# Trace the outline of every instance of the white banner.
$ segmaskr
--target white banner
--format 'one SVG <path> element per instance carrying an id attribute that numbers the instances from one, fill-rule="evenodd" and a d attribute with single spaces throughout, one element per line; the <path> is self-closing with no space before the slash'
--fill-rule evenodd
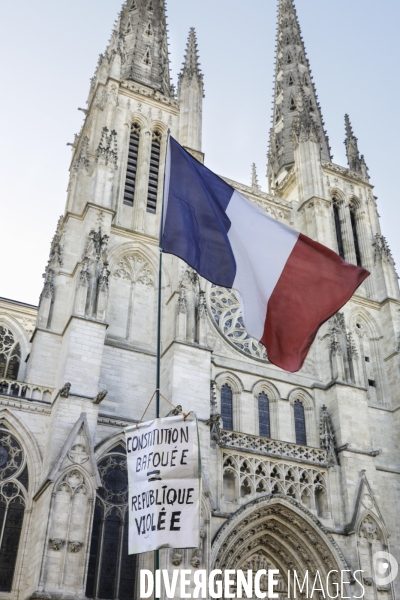
<path id="1" fill-rule="evenodd" d="M 197 424 L 194 418 L 184 420 L 183 415 L 154 420 L 129 427 L 125 430 L 127 446 L 127 461 L 129 485 L 129 554 L 136 554 L 163 548 L 197 548 L 199 543 L 200 501 L 200 460 Z"/>

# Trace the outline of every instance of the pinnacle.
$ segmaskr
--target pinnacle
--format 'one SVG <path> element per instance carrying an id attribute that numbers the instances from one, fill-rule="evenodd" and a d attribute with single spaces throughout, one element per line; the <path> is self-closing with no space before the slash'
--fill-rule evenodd
<path id="1" fill-rule="evenodd" d="M 261 186 L 259 185 L 257 172 L 256 165 L 254 162 L 252 165 L 251 182 L 251 186 L 255 191 L 259 191 L 261 190 Z"/>
<path id="2" fill-rule="evenodd" d="M 366 180 L 369 180 L 368 172 L 368 168 L 365 161 L 364 155 L 360 155 L 358 144 L 358 138 L 354 134 L 350 120 L 349 116 L 347 113 L 345 116 L 345 120 L 346 138 L 344 143 L 346 147 L 346 151 L 348 163 L 350 169 L 363 175 Z"/>
<path id="3" fill-rule="evenodd" d="M 191 27 L 189 32 L 185 56 L 182 70 L 179 77 L 187 76 L 191 77 L 195 75 L 200 78 L 204 77 L 203 76 L 200 69 L 197 40 L 195 28 Z"/>

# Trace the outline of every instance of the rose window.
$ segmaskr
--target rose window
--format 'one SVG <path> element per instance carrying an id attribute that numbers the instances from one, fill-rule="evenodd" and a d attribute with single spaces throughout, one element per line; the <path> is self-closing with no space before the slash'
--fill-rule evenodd
<path id="1" fill-rule="evenodd" d="M 98 466 L 102 481 L 103 488 L 99 490 L 99 494 L 107 503 L 114 504 L 126 504 L 128 497 L 128 480 L 126 463 L 126 459 L 124 456 L 110 455 L 100 462 Z"/>
<path id="2" fill-rule="evenodd" d="M 250 356 L 258 359 L 267 360 L 266 350 L 263 345 L 248 334 L 245 328 L 239 300 L 237 293 L 233 290 L 212 285 L 209 294 L 209 303 L 212 316 L 218 328 L 228 341 L 241 351 Z"/>

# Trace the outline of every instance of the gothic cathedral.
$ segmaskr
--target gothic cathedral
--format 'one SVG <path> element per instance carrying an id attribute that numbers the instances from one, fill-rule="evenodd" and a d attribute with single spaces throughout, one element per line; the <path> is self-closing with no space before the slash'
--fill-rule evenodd
<path id="1" fill-rule="evenodd" d="M 279 0 L 274 109 L 268 156 L 269 194 L 261 191 L 254 168 L 251 185 L 228 182 L 273 217 L 335 250 L 349 262 L 365 267 L 372 273 L 348 304 L 321 328 L 302 371 L 291 375 L 270 364 L 263 347 L 245 333 L 237 294 L 210 284 L 174 256 L 163 256 L 161 392 L 174 404 L 196 412 L 200 425 L 203 483 L 199 548 L 161 551 L 161 568 L 218 569 L 279 568 L 279 598 L 288 598 L 287 569 L 311 573 L 347 570 L 346 596 L 359 595 L 353 573 L 362 568 L 366 600 L 394 600 L 399 580 L 378 586 L 374 577 L 373 555 L 386 549 L 400 562 L 400 406 L 400 291 L 393 258 L 381 231 L 373 187 L 348 116 L 345 121 L 348 166 L 334 165 L 293 0 Z M 138 569 L 152 567 L 152 554 L 127 555 L 128 500 L 124 427 L 139 420 L 155 388 L 155 366 L 158 278 L 158 242 L 167 130 L 202 163 L 202 83 L 195 30 L 190 29 L 184 64 L 175 90 L 170 80 L 164 0 L 126 0 L 105 53 L 101 55 L 90 86 L 83 128 L 73 141 L 67 202 L 51 245 L 39 307 L 0 298 L 0 599 L 138 599 Z M 162 412 L 166 415 L 172 408 L 164 402 Z M 154 418 L 153 404 L 146 417 Z"/>

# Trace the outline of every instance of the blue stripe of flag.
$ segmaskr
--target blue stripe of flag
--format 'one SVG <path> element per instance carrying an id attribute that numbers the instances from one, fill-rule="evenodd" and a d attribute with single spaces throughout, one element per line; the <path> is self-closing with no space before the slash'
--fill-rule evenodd
<path id="1" fill-rule="evenodd" d="M 228 235 L 231 223 L 226 213 L 227 207 L 235 190 L 189 154 L 174 138 L 170 137 L 170 169 L 168 197 L 166 203 L 166 213 L 162 239 L 162 247 L 165 252 L 178 256 L 196 270 L 201 276 L 218 285 L 225 287 L 232 287 L 236 273 L 236 265 Z"/>

